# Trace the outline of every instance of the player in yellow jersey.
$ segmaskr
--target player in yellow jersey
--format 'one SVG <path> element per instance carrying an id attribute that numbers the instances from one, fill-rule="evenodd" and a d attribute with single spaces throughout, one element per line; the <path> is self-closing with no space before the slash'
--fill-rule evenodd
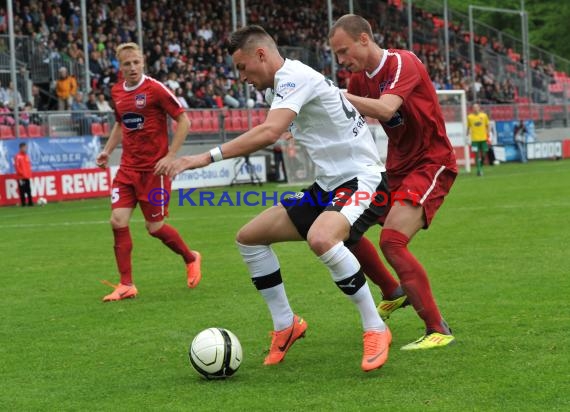
<path id="1" fill-rule="evenodd" d="M 472 149 L 475 153 L 476 159 L 477 175 L 482 177 L 483 173 L 482 169 L 485 157 L 488 150 L 488 146 L 487 141 L 490 135 L 489 123 L 489 119 L 486 113 L 482 112 L 479 104 L 474 104 L 472 113 L 468 115 L 468 135 L 471 141 Z"/>

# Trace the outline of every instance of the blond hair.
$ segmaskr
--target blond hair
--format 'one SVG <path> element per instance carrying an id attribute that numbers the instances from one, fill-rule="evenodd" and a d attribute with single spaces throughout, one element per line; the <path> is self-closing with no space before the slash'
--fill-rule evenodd
<path id="1" fill-rule="evenodd" d="M 131 50 L 137 52 L 142 56 L 142 51 L 138 44 L 133 42 L 126 42 L 128 43 L 123 43 L 117 46 L 116 49 L 116 55 L 118 59 L 119 57 L 121 52 L 125 50 Z"/>

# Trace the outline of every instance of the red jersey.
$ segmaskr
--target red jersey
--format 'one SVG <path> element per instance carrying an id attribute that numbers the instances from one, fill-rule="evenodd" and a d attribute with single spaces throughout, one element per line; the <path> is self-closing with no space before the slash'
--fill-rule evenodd
<path id="1" fill-rule="evenodd" d="M 451 143 L 447 137 L 444 120 L 435 90 L 428 73 L 421 61 L 410 51 L 394 49 L 385 50 L 379 66 L 370 76 L 363 71 L 352 74 L 347 92 L 363 97 L 378 98 L 383 94 L 393 94 L 401 97 L 404 102 L 388 122 L 381 122 L 388 137 L 388 146 L 386 166 L 388 175 L 402 177 L 421 166 L 427 164 L 445 165 L 449 169 L 457 171 L 455 156 Z"/>
<path id="2" fill-rule="evenodd" d="M 14 156 L 14 161 L 16 176 L 17 179 L 30 179 L 32 175 L 31 162 L 28 154 L 19 152 Z"/>
<path id="3" fill-rule="evenodd" d="M 122 141 L 123 149 L 120 167 L 141 171 L 152 171 L 156 163 L 168 153 L 167 115 L 175 118 L 185 111 L 171 91 L 163 84 L 147 76 L 143 75 L 141 83 L 133 87 L 128 87 L 125 82 L 117 83 L 112 89 L 112 97 L 115 107 L 116 122 L 120 122 L 122 130 Z"/>

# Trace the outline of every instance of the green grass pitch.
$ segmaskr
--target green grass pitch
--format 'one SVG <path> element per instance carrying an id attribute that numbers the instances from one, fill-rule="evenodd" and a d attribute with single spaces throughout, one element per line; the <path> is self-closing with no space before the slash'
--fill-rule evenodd
<path id="1" fill-rule="evenodd" d="M 284 363 L 272 368 L 261 365 L 272 326 L 267 308 L 251 283 L 233 240 L 237 230 L 263 207 L 196 207 L 172 205 L 170 223 L 178 229 L 191 247 L 202 252 L 204 278 L 196 290 L 187 290 L 183 261 L 146 233 L 140 211 L 136 211 L 132 222 L 134 279 L 140 293 L 137 299 L 103 305 L 100 298 L 111 290 L 99 282 L 101 278 L 117 282 L 107 199 L 47 204 L 46 208 L 0 208 L 1 297 L 0 302 L 0 411 L 157 410 L 278 410 L 369 411 L 570 410 L 570 311 L 568 301 L 570 293 L 570 162 L 547 161 L 486 167 L 484 178 L 461 174 L 430 229 L 417 235 L 410 247 L 428 271 L 436 298 L 458 341 L 449 348 L 419 353 L 400 352 L 399 348 L 422 335 L 422 325 L 411 307 L 395 313 L 389 322 L 394 338 L 388 363 L 381 370 L 366 374 L 359 370 L 362 348 L 360 323 L 358 313 L 303 242 L 275 245 L 292 308 L 309 322 L 307 337 L 294 345 Z M 204 381 L 189 366 L 187 351 L 194 334 L 213 325 L 228 328 L 241 339 L 245 359 L 235 377 L 225 381 Z M 377 244 L 377 226 L 366 234 Z M 267 184 L 262 190 L 290 190 Z M 227 190 L 255 190 L 252 186 L 239 186 Z M 371 285 L 376 300 L 379 289 Z"/>

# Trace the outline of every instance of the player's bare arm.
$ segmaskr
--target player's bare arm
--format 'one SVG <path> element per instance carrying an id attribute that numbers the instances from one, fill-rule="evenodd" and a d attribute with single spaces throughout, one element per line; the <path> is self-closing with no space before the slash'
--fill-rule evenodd
<path id="1" fill-rule="evenodd" d="M 113 126 L 111 131 L 110 136 L 105 146 L 101 152 L 97 155 L 96 162 L 97 166 L 103 168 L 107 167 L 110 155 L 116 147 L 122 140 L 122 129 L 117 121 Z"/>
<path id="2" fill-rule="evenodd" d="M 188 134 L 190 127 L 190 122 L 185 112 L 183 112 L 175 118 L 177 126 L 173 139 L 166 156 L 159 160 L 155 166 L 154 173 L 158 175 L 166 174 L 169 166 L 175 161 L 177 152 L 183 144 Z"/>
<path id="3" fill-rule="evenodd" d="M 383 122 L 386 122 L 390 120 L 403 103 L 403 99 L 399 96 L 391 94 L 384 94 L 378 99 L 357 96 L 349 93 L 345 93 L 346 98 L 354 105 L 361 114 L 377 119 Z"/>
<path id="4" fill-rule="evenodd" d="M 276 109 L 270 111 L 265 122 L 244 133 L 233 140 L 222 145 L 212 151 L 190 156 L 184 156 L 174 161 L 167 170 L 167 174 L 172 177 L 185 170 L 198 168 L 206 166 L 213 161 L 238 157 L 247 155 L 275 143 L 287 129 L 296 116 L 296 113 L 289 109 Z"/>

